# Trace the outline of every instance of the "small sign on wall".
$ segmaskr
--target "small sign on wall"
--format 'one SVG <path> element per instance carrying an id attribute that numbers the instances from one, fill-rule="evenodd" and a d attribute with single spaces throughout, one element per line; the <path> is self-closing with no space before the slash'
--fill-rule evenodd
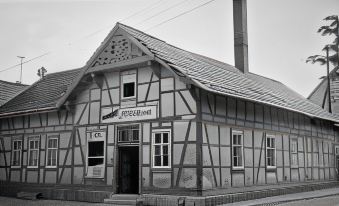
<path id="1" fill-rule="evenodd" d="M 148 120 L 151 119 L 156 119 L 157 117 L 157 106 L 153 105 L 155 106 L 148 106 L 140 107 L 128 108 L 114 109 L 110 112 L 103 110 L 102 121 L 102 123 L 123 122 L 130 121 Z"/>

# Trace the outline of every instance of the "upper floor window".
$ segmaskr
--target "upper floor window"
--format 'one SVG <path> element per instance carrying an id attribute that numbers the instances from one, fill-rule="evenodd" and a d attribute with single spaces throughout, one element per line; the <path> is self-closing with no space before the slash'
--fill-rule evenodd
<path id="1" fill-rule="evenodd" d="M 266 138 L 266 163 L 268 168 L 275 168 L 276 166 L 276 149 L 275 136 L 271 135 L 267 135 Z"/>
<path id="2" fill-rule="evenodd" d="M 29 145 L 28 162 L 28 167 L 34 168 L 38 167 L 39 155 L 39 139 L 35 138 L 34 139 L 30 139 L 29 142 L 28 147 Z"/>
<path id="3" fill-rule="evenodd" d="M 58 146 L 58 138 L 56 137 L 49 137 L 47 141 L 47 157 L 46 166 L 49 167 L 53 168 L 57 166 L 57 162 Z"/>
<path id="4" fill-rule="evenodd" d="M 171 166 L 171 155 L 170 150 L 171 152 L 170 134 L 170 130 L 154 130 L 152 134 L 152 156 L 153 168 L 170 168 Z"/>
<path id="5" fill-rule="evenodd" d="M 293 167 L 297 167 L 298 165 L 298 151 L 297 149 L 298 143 L 297 139 L 291 139 L 291 150 L 290 148 L 291 156 L 291 166 Z"/>
<path id="6" fill-rule="evenodd" d="M 122 81 L 121 89 L 122 99 L 136 98 L 136 70 L 132 70 L 130 71 L 126 71 L 121 73 L 121 83 Z"/>
<path id="7" fill-rule="evenodd" d="M 12 151 L 11 166 L 14 167 L 19 167 L 21 166 L 22 152 L 22 140 L 13 140 L 12 143 Z"/>
<path id="8" fill-rule="evenodd" d="M 243 132 L 241 131 L 232 131 L 232 165 L 233 169 L 242 169 L 244 168 L 243 149 Z"/>

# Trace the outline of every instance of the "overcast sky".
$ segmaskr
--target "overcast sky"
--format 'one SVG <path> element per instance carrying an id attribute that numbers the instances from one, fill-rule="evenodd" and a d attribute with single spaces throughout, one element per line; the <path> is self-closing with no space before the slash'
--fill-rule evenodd
<path id="1" fill-rule="evenodd" d="M 118 21 L 134 27 L 184 49 L 204 55 L 234 65 L 232 0 L 216 0 L 202 7 L 154 28 L 154 26 L 210 0 L 162 0 L 159 4 L 159 0 L 0 0 L 0 71 L 20 63 L 18 56 L 25 56 L 27 60 L 48 53 L 48 54 L 23 65 L 23 83 L 30 84 L 38 80 L 37 69 L 43 66 L 50 73 L 70 69 L 82 67 Z M 326 22 L 322 20 L 326 15 L 339 15 L 339 0 L 248 0 L 249 60 L 249 71 L 280 81 L 306 97 L 319 82 L 319 77 L 325 75 L 325 66 L 306 64 L 305 60 L 310 55 L 320 53 L 324 44 L 332 42 L 331 38 L 326 38 L 316 33 L 317 29 Z M 16 67 L 0 73 L 0 79 L 14 82 L 19 80 L 20 74 L 20 67 Z M 150 6 L 154 5 L 150 9 L 126 19 L 133 14 Z"/>

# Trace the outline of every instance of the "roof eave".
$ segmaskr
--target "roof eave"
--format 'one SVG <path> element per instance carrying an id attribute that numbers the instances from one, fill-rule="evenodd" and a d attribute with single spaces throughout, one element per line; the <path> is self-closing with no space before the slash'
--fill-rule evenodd
<path id="1" fill-rule="evenodd" d="M 55 107 L 45 107 L 47 108 L 42 108 L 26 110 L 12 112 L 0 113 L 0 119 L 3 118 L 13 117 L 18 116 L 27 115 L 35 113 L 35 114 L 40 113 L 42 113 L 56 111 L 59 109 Z"/>

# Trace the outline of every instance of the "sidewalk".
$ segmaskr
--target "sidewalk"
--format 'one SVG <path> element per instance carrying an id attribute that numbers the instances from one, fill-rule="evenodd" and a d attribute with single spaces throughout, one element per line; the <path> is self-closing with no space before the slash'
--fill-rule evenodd
<path id="1" fill-rule="evenodd" d="M 281 203 L 294 201 L 317 198 L 326 197 L 335 195 L 339 195 L 339 187 L 335 188 L 325 189 L 307 192 L 297 193 L 285 195 L 269 197 L 265 198 L 252 200 L 239 202 L 227 204 L 227 206 L 234 206 L 261 205 L 265 205 L 275 203 Z"/>

